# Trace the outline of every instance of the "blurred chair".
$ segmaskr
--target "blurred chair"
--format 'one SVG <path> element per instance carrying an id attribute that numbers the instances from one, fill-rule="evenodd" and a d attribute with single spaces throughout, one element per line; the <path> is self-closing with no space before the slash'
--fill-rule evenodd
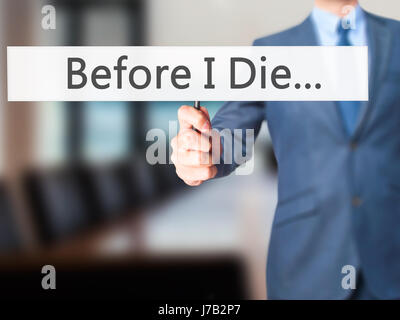
<path id="1" fill-rule="evenodd" d="M 74 171 L 70 169 L 56 169 L 58 170 L 40 171 L 33 171 L 27 174 L 25 181 L 25 188 L 28 200 L 31 206 L 33 217 L 38 229 L 40 239 L 44 242 L 55 241 L 61 240 L 78 233 L 90 225 L 89 208 L 86 199 L 84 199 L 81 187 L 78 179 Z"/>
<path id="2" fill-rule="evenodd" d="M 129 211 L 128 194 L 123 182 L 123 177 L 121 177 L 119 162 L 114 164 L 92 165 L 85 165 L 80 167 L 79 172 L 79 179 L 83 188 L 83 193 L 90 206 L 90 213 L 93 220 L 99 222 L 110 220 L 125 214 Z"/>
<path id="3" fill-rule="evenodd" d="M 0 181 L 0 253 L 7 253 L 19 249 L 21 244 L 17 230 L 17 228 L 14 217 L 15 212 L 13 210 L 10 198 L 8 193 L 4 185 Z"/>
<path id="4" fill-rule="evenodd" d="M 185 184 L 176 176 L 174 165 L 150 165 L 140 157 L 136 157 L 125 162 L 120 168 L 120 173 L 126 189 L 129 201 L 130 208 L 134 209 L 135 208 L 148 205 L 154 202 L 169 195 L 178 189 L 182 188 Z"/>
<path id="5" fill-rule="evenodd" d="M 133 209 L 147 205 L 158 196 L 159 192 L 157 184 L 157 178 L 152 166 L 143 161 L 138 158 L 134 159 L 129 159 L 119 166 L 119 173 L 127 194 L 128 201 L 130 209 Z"/>
<path id="6" fill-rule="evenodd" d="M 166 196 L 172 193 L 182 189 L 187 188 L 187 185 L 177 176 L 175 166 L 172 164 L 166 164 L 164 165 L 155 165 L 154 168 L 157 173 L 158 179 L 158 183 L 161 194 Z"/>

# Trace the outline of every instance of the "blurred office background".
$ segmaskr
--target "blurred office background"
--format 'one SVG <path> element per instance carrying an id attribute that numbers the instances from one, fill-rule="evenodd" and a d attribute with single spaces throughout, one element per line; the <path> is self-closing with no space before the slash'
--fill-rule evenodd
<path id="1" fill-rule="evenodd" d="M 254 38 L 279 31 L 302 21 L 311 10 L 314 1 L 223 0 L 2 0 L 0 4 L 1 82 L 0 133 L 0 285 L 15 291 L 24 289 L 27 295 L 36 292 L 40 278 L 40 266 L 52 263 L 59 271 L 59 293 L 132 298 L 247 298 L 262 299 L 266 298 L 265 271 L 269 232 L 276 202 L 276 167 L 267 128 L 264 124 L 256 145 L 254 174 L 247 176 L 232 176 L 207 183 L 197 188 L 186 187 L 176 176 L 172 165 L 150 165 L 146 163 L 146 134 L 149 129 L 160 128 L 168 134 L 169 121 L 176 120 L 177 109 L 184 102 L 11 102 L 6 101 L 6 45 L 249 45 Z M 381 2 L 363 0 L 360 5 L 375 13 L 399 19 L 400 11 L 395 9 L 397 0 Z M 56 8 L 56 30 L 43 30 L 41 9 L 48 3 Z M 213 116 L 222 102 L 203 102 Z"/>

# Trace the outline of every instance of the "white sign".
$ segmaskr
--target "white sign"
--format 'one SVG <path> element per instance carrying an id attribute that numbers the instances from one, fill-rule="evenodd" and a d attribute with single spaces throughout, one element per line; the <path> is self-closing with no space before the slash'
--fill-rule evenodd
<path id="1" fill-rule="evenodd" d="M 366 46 L 352 47 L 317 46 L 313 47 L 243 47 L 11 47 L 7 47 L 8 87 L 8 101 L 184 101 L 191 100 L 214 101 L 241 101 L 360 100 L 368 100 L 368 51 Z"/>

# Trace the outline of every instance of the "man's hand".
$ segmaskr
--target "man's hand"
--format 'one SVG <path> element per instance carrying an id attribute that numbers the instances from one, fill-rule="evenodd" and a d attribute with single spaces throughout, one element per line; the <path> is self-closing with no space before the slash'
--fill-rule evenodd
<path id="1" fill-rule="evenodd" d="M 171 159 L 176 168 L 177 175 L 187 184 L 191 186 L 197 186 L 206 180 L 211 179 L 217 174 L 217 169 L 213 163 L 213 153 L 214 159 L 219 158 L 220 146 L 220 140 L 219 136 L 216 132 L 211 130 L 211 124 L 209 114 L 206 108 L 202 107 L 198 110 L 190 106 L 181 106 L 178 111 L 178 118 L 180 125 L 180 129 L 178 135 L 171 140 L 171 145 L 173 149 Z"/>

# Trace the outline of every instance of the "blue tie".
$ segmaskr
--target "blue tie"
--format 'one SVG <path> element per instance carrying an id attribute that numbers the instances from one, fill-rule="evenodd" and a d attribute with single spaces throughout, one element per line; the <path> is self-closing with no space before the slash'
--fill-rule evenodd
<path id="1" fill-rule="evenodd" d="M 360 101 L 339 101 L 338 103 L 339 107 L 344 123 L 345 128 L 347 132 L 350 136 L 354 133 L 356 127 L 360 106 Z M 350 28 L 344 29 L 342 25 L 341 21 L 339 21 L 338 30 L 339 40 L 337 46 L 352 46 L 349 40 L 348 35 Z"/>

